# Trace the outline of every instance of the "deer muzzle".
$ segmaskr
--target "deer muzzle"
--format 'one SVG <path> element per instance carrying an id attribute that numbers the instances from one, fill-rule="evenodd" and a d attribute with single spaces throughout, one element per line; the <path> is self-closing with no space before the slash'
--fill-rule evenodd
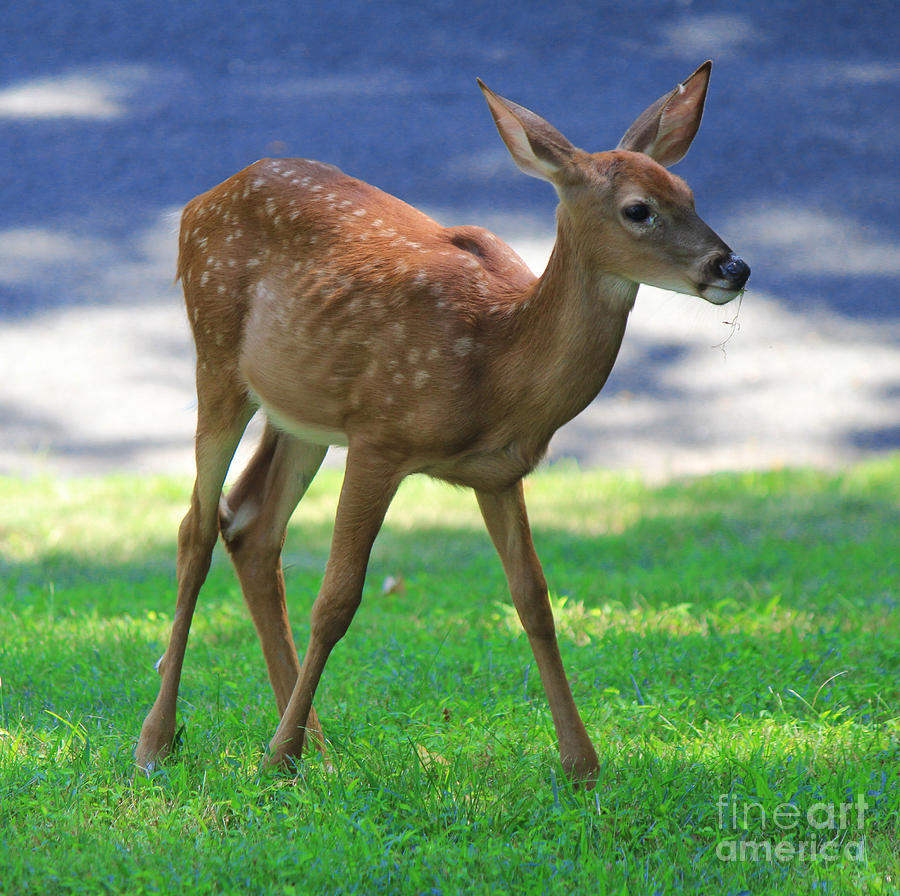
<path id="1" fill-rule="evenodd" d="M 717 305 L 726 304 L 738 296 L 742 291 L 750 275 L 750 266 L 740 257 L 731 251 L 712 265 L 713 275 L 709 281 L 700 287 L 700 294 L 705 300 Z"/>

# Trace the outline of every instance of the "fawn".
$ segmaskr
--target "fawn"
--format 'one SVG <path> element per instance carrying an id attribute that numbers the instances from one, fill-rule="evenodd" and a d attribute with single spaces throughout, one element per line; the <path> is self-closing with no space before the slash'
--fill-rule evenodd
<path id="1" fill-rule="evenodd" d="M 521 480 L 541 459 L 553 433 L 595 399 L 613 366 L 640 282 L 724 303 L 740 294 L 750 269 L 697 215 L 689 186 L 665 169 L 684 157 L 700 125 L 711 66 L 709 61 L 639 116 L 613 151 L 591 154 L 579 149 L 538 115 L 494 93 L 479 82 L 500 135 L 522 172 L 551 182 L 559 196 L 556 243 L 544 274 L 537 279 L 514 252 L 486 229 L 472 226 L 445 228 L 409 205 L 328 165 L 306 160 L 261 160 L 188 203 L 181 222 L 178 268 L 197 351 L 196 479 L 190 507 L 178 534 L 177 601 L 169 646 L 159 662 L 160 692 L 141 729 L 136 764 L 148 773 L 171 748 L 179 683 L 192 614 L 220 531 L 234 565 L 263 648 L 280 718 L 265 761 L 273 766 L 300 755 L 308 735 L 325 751 L 313 698 L 330 651 L 347 630 L 360 602 L 371 547 L 402 478 L 419 472 L 474 489 L 537 663 L 554 721 L 562 764 L 573 779 L 592 785 L 598 758 L 577 710 L 560 658 L 545 579 L 531 539 Z M 284 529 L 332 443 L 349 447 L 325 577 L 312 609 L 310 638 L 301 664 L 289 629 L 281 564 Z M 268 422 L 254 457 L 225 497 L 221 491 L 233 455 L 251 416 L 262 407 Z"/>

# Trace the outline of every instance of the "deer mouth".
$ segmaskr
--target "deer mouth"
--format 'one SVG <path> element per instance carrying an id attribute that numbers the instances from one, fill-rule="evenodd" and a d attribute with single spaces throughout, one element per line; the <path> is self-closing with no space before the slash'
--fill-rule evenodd
<path id="1" fill-rule="evenodd" d="M 698 290 L 700 297 L 711 304 L 718 305 L 723 305 L 728 303 L 742 294 L 744 288 L 736 289 L 723 288 L 717 285 L 701 285 Z"/>

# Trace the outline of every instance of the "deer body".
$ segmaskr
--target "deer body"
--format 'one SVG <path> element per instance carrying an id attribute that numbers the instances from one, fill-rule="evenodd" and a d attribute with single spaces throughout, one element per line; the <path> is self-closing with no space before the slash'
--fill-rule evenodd
<path id="1" fill-rule="evenodd" d="M 663 168 L 684 155 L 699 125 L 709 72 L 709 63 L 643 113 L 615 151 L 590 155 L 576 148 L 541 118 L 482 87 L 502 138 L 522 170 L 553 182 L 560 197 L 556 243 L 545 273 L 536 279 L 515 252 L 482 227 L 445 228 L 411 206 L 328 165 L 306 160 L 263 160 L 187 204 L 182 221 L 178 263 L 197 351 L 197 476 L 191 508 L 179 531 L 178 598 L 170 645 L 160 663 L 161 692 L 144 724 L 137 750 L 138 765 L 148 771 L 170 748 L 175 725 L 175 703 L 190 621 L 219 530 L 234 563 L 261 640 L 281 719 L 268 760 L 274 764 L 299 755 L 308 733 L 325 748 L 312 699 L 330 650 L 345 632 L 359 603 L 370 548 L 402 478 L 417 471 L 473 488 L 506 572 L 511 592 L 534 652 L 554 718 L 563 764 L 575 777 L 591 781 L 597 757 L 578 714 L 561 665 L 544 580 L 528 527 L 520 479 L 538 464 L 554 432 L 594 400 L 612 369 L 640 281 L 682 290 L 719 303 L 737 296 L 750 271 L 696 215 L 689 188 Z M 347 464 L 325 578 L 313 609 L 311 638 L 301 667 L 288 626 L 280 558 L 285 526 L 331 444 L 348 445 Z M 228 465 L 249 418 L 261 406 L 270 421 L 255 456 L 226 498 L 220 494 Z"/>
<path id="2" fill-rule="evenodd" d="M 515 252 L 487 230 L 475 227 L 445 228 L 412 207 L 333 168 L 305 160 L 263 160 L 190 203 L 184 212 L 180 259 L 201 365 L 238 363 L 238 375 L 272 421 L 293 435 L 324 444 L 347 444 L 358 430 L 378 449 L 396 456 L 404 473 L 426 472 L 472 488 L 499 488 L 519 479 L 539 462 L 553 433 L 594 399 L 611 370 L 638 284 L 623 282 L 610 298 L 563 282 L 573 265 L 558 259 L 539 282 Z M 243 270 L 242 291 L 235 302 L 232 277 L 236 266 Z"/>

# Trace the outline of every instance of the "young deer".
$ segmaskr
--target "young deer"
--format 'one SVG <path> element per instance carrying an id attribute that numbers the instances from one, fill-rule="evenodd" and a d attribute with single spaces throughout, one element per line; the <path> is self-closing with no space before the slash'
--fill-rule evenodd
<path id="1" fill-rule="evenodd" d="M 473 226 L 446 228 L 405 203 L 327 165 L 305 160 L 261 160 L 188 204 L 183 214 L 178 267 L 197 350 L 196 483 L 178 538 L 177 600 L 170 642 L 157 667 L 162 679 L 158 698 L 145 720 L 136 751 L 137 766 L 148 772 L 171 750 L 177 694 L 191 618 L 220 531 L 258 631 L 281 718 L 266 761 L 273 766 L 301 754 L 307 734 L 325 749 L 312 699 L 330 652 L 347 630 L 360 601 L 370 550 L 401 479 L 416 472 L 474 488 L 484 520 L 507 575 L 511 595 L 534 653 L 552 713 L 563 767 L 574 779 L 592 783 L 599 762 L 576 707 L 561 663 L 544 575 L 532 544 L 521 480 L 540 461 L 554 432 L 594 400 L 613 366 L 640 282 L 724 303 L 740 294 L 750 268 L 697 216 L 688 185 L 664 169 L 684 156 L 700 124 L 711 65 L 709 61 L 638 117 L 614 151 L 592 154 L 578 149 L 542 118 L 480 85 L 501 136 L 520 169 L 553 184 L 559 196 L 557 239 L 545 273 L 537 280 L 514 252 L 491 233 Z M 280 557 L 286 525 L 332 443 L 349 446 L 325 578 L 312 609 L 310 641 L 300 665 L 288 623 Z M 259 407 L 269 419 L 256 454 L 226 497 L 221 494 L 226 473 L 245 426 Z"/>

